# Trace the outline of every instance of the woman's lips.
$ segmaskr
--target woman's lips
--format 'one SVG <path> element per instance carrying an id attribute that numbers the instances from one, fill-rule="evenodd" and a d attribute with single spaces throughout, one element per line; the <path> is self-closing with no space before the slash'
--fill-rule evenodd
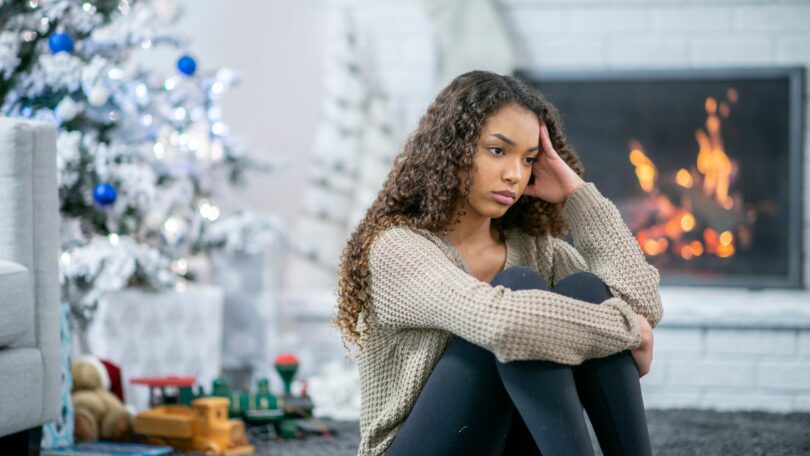
<path id="1" fill-rule="evenodd" d="M 505 194 L 492 192 L 493 198 L 499 203 L 505 205 L 509 205 L 513 204 L 514 200 L 514 198 Z"/>

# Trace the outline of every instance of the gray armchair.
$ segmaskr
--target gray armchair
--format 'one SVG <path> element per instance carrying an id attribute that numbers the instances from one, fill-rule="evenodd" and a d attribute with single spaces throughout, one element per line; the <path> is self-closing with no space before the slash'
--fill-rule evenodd
<path id="1" fill-rule="evenodd" d="M 58 419 L 62 384 L 60 364 L 60 317 L 58 271 L 59 239 L 59 212 L 57 186 L 55 127 L 43 122 L 0 117 L 0 445 L 5 451 L 21 439 L 34 441 L 33 435 L 40 435 L 41 424 Z"/>

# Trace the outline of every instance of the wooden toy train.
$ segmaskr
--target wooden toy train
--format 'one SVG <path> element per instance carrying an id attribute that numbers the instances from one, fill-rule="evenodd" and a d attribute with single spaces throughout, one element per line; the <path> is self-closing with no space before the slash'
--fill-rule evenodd
<path id="1" fill-rule="evenodd" d="M 151 408 L 138 414 L 135 420 L 135 432 L 146 437 L 149 442 L 169 445 L 178 450 L 187 451 L 203 451 L 214 454 L 253 454 L 254 448 L 248 443 L 245 431 L 245 424 L 273 424 L 276 434 L 284 438 L 296 438 L 301 435 L 295 424 L 298 419 L 312 417 L 313 403 L 304 389 L 300 396 L 292 396 L 291 384 L 298 367 L 298 361 L 294 355 L 287 354 L 277 356 L 275 366 L 284 383 L 284 392 L 279 395 L 271 394 L 267 378 L 257 380 L 257 391 L 232 391 L 223 377 L 214 379 L 210 395 L 206 395 L 199 384 L 194 392 L 195 378 L 171 376 L 132 379 L 131 383 L 150 387 L 150 402 Z"/>
<path id="2" fill-rule="evenodd" d="M 194 398 L 190 407 L 178 404 L 160 405 L 137 414 L 135 422 L 135 432 L 147 436 L 150 443 L 168 445 L 179 451 L 202 451 L 208 454 L 241 455 L 252 454 L 255 448 L 248 443 L 244 424 L 241 420 L 227 418 L 228 399 L 219 397 Z"/>

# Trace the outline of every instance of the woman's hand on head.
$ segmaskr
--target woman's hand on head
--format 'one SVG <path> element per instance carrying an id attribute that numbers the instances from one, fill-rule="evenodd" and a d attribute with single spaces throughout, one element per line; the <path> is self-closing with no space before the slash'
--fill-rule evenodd
<path id="1" fill-rule="evenodd" d="M 526 187 L 524 194 L 554 203 L 560 203 L 565 201 L 572 192 L 585 182 L 559 155 L 553 147 L 545 122 L 540 121 L 540 138 L 541 150 L 533 166 L 534 183 Z"/>
<path id="2" fill-rule="evenodd" d="M 637 314 L 636 319 L 640 330 L 641 338 L 641 344 L 636 348 L 631 350 L 631 353 L 637 366 L 639 373 L 639 377 L 642 377 L 650 371 L 653 354 L 653 336 L 651 326 L 645 317 Z"/>

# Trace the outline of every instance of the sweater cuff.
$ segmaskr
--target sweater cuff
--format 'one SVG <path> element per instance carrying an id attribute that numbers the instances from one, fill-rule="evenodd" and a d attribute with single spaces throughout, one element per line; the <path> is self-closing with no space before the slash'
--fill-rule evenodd
<path id="1" fill-rule="evenodd" d="M 583 218 L 587 216 L 588 208 L 597 205 L 602 204 L 605 198 L 597 188 L 593 182 L 584 182 L 566 199 L 561 209 L 561 215 L 567 221 L 576 224 Z"/>
<path id="2" fill-rule="evenodd" d="M 641 342 L 641 338 L 640 331 L 636 317 L 636 313 L 632 309 L 629 304 L 620 298 L 614 297 L 604 301 L 601 305 L 609 305 L 619 310 L 625 317 L 628 323 L 632 337 L 632 339 L 626 349 L 634 349 L 640 346 Z"/>

